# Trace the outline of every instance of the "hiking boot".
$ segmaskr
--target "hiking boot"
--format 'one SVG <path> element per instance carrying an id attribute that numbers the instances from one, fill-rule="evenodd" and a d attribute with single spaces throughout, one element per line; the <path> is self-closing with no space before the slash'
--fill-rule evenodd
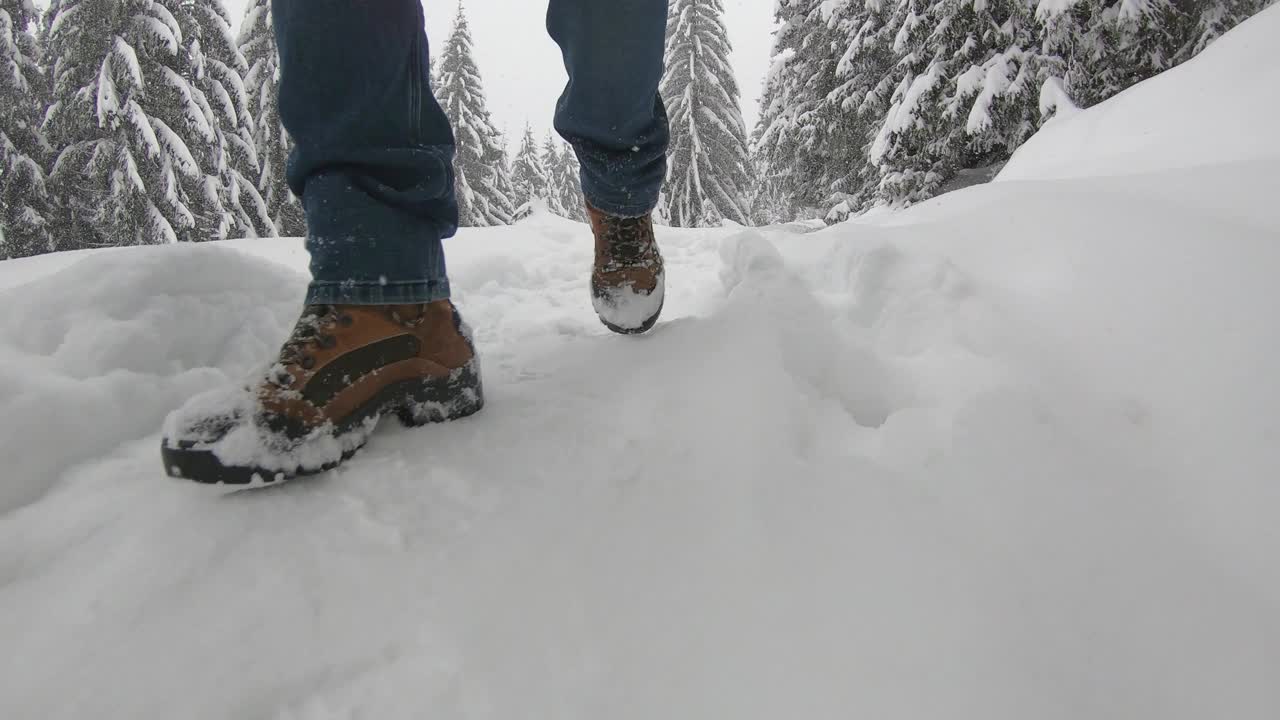
<path id="1" fill-rule="evenodd" d="M 588 205 L 587 209 L 595 239 L 595 262 L 591 280 L 593 307 L 604 325 L 614 332 L 625 334 L 638 334 L 648 331 L 656 323 L 664 304 L 665 284 L 664 264 L 655 239 L 651 216 L 647 214 L 640 217 L 616 217 Z"/>
<path id="2" fill-rule="evenodd" d="M 354 454 L 363 445 L 381 417 L 393 413 L 409 427 L 455 419 L 477 412 L 483 404 L 479 364 L 468 329 L 449 300 L 425 304 L 405 305 L 314 305 L 306 307 L 277 359 L 255 386 L 209 392 L 196 397 L 166 419 L 161 452 L 168 475 L 204 483 L 244 486 L 266 484 L 331 469 Z"/>

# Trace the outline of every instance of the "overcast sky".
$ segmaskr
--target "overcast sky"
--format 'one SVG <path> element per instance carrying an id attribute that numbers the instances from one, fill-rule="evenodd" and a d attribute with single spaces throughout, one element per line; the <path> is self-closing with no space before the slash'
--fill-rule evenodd
<path id="1" fill-rule="evenodd" d="M 558 49 L 545 32 L 545 3 L 534 0 L 464 0 L 491 114 L 499 128 L 515 143 L 527 121 L 540 136 L 550 130 L 554 103 L 566 80 Z M 732 58 L 743 97 L 744 116 L 749 130 L 754 124 L 763 75 L 768 67 L 773 0 L 723 0 L 734 53 Z M 456 0 L 424 0 L 428 35 L 432 47 L 441 46 L 451 26 L 456 7 Z M 226 0 L 234 22 L 239 21 L 249 0 Z"/>

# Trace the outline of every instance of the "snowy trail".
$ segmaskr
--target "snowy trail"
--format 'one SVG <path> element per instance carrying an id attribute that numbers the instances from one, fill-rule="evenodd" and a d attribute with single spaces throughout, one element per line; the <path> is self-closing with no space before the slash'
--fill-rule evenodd
<path id="1" fill-rule="evenodd" d="M 1271 49 L 1280 9 L 1271 9 L 1178 70 L 1042 132 L 995 183 L 807 235 L 798 227 L 661 232 L 670 281 L 665 321 L 644 338 L 616 338 L 597 325 L 585 289 L 591 245 L 586 228 L 542 215 L 510 228 L 465 231 L 447 246 L 459 305 L 478 333 L 489 403 L 480 416 L 419 431 L 384 425 L 356 460 L 328 475 L 248 494 L 219 495 L 164 478 L 158 464 L 159 421 L 188 394 L 241 377 L 275 349 L 295 317 L 305 283 L 305 257 L 296 239 L 91 252 L 0 263 L 0 345 L 0 475 L 0 718 L 554 718 L 558 720 L 669 718 L 1271 719 L 1280 716 L 1280 523 L 1280 393 L 1275 278 L 1280 275 L 1280 212 L 1273 199 L 1280 138 L 1260 124 L 1238 154 L 1177 155 L 1187 140 L 1221 130 L 1219 115 L 1152 111 L 1186 106 L 1180 74 L 1198 86 Z M 1280 82 L 1248 101 L 1280 111 Z M 1125 155 L 1125 134 L 1143 138 L 1144 165 Z M 1164 143 L 1140 120 L 1154 115 L 1173 127 Z"/>
<path id="2" fill-rule="evenodd" d="M 5 716 L 26 717 L 266 717 L 844 717 L 864 711 L 891 717 L 1191 717 L 1280 706 L 1273 683 L 1280 642 L 1277 584 L 1225 564 L 1164 487 L 1178 458 L 1148 458 L 1141 408 L 1032 376 L 1016 364 L 1023 327 L 953 261 L 893 240 L 895 228 L 854 230 L 861 238 L 723 231 L 669 233 L 664 237 L 673 279 L 673 315 L 651 336 L 628 340 L 598 330 L 585 299 L 586 230 L 551 218 L 453 240 L 459 301 L 479 330 L 491 405 L 477 418 L 419 432 L 384 426 L 356 461 L 329 476 L 255 493 L 222 497 L 164 480 L 156 468 L 156 435 L 123 444 L 101 461 L 71 469 L 44 499 L 0 519 L 0 634 L 9 649 L 0 667 Z M 262 263 L 224 249 L 184 248 L 168 252 L 228 262 L 225 283 L 235 285 Z M 296 241 L 264 246 L 269 257 L 296 257 Z M 946 226 L 926 225 L 911 231 L 921 246 Z M 289 305 L 275 309 L 276 332 L 285 332 Z"/>

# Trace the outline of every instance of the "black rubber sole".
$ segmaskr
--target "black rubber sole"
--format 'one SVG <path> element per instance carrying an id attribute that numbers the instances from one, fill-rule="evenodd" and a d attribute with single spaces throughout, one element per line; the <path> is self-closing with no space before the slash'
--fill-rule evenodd
<path id="1" fill-rule="evenodd" d="M 303 467 L 290 471 L 271 470 L 250 466 L 224 465 L 211 450 L 174 447 L 162 442 L 161 452 L 166 471 L 170 477 L 187 480 L 203 485 L 223 485 L 243 488 L 258 487 L 282 483 L 291 479 L 324 473 L 335 468 L 355 455 L 364 443 L 344 453 L 340 460 L 312 468 Z"/>
<path id="2" fill-rule="evenodd" d="M 477 365 L 474 361 L 447 377 L 407 381 L 388 386 L 333 428 L 330 437 L 346 435 L 372 419 L 376 422 L 386 415 L 395 415 L 406 427 L 415 427 L 467 417 L 481 410 L 484 404 L 483 389 Z M 320 474 L 335 468 L 355 455 L 368 440 L 367 433 L 357 445 L 344 452 L 340 459 L 314 467 L 301 467 L 288 471 L 245 465 L 226 465 L 219 459 L 213 449 L 184 443 L 174 446 L 162 440 L 161 454 L 168 476 L 207 485 L 223 485 L 243 488 L 273 485 L 295 478 Z"/>
<path id="3" fill-rule="evenodd" d="M 647 332 L 655 326 L 661 315 L 665 302 L 665 298 L 663 302 L 655 313 L 640 326 L 636 328 L 625 328 L 611 323 L 598 315 L 598 317 L 604 326 L 615 333 L 625 335 L 639 335 Z"/>

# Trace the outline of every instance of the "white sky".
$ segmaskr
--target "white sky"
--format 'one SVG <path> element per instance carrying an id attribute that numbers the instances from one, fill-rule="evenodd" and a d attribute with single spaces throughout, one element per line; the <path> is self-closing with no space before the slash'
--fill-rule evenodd
<path id="1" fill-rule="evenodd" d="M 540 137 L 551 129 L 554 104 L 566 80 L 558 49 L 545 32 L 546 2 L 526 0 L 464 0 L 490 111 L 498 128 L 505 131 L 512 144 L 517 143 L 527 121 Z M 744 116 L 749 131 L 755 122 L 762 79 L 768 67 L 771 40 L 773 0 L 723 0 L 734 53 L 732 59 L 742 93 Z M 432 47 L 441 46 L 449 31 L 456 8 L 456 0 L 424 0 L 428 36 Z M 247 0 L 225 0 L 236 24 L 243 15 Z"/>

